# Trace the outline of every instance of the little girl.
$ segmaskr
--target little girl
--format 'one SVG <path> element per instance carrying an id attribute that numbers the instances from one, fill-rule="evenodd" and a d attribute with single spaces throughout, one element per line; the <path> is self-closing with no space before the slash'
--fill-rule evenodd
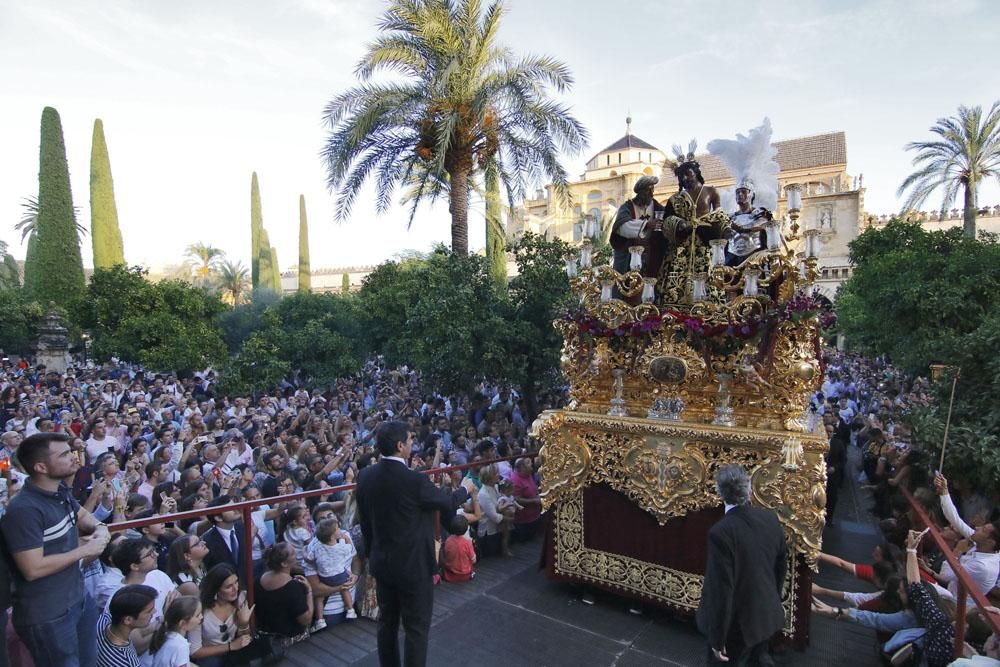
<path id="1" fill-rule="evenodd" d="M 322 520 L 317 526 L 315 538 L 306 547 L 305 558 L 316 571 L 322 584 L 332 587 L 339 587 L 349 582 L 352 576 L 350 566 L 356 551 L 349 536 L 341 530 L 338 518 L 333 517 Z M 325 605 L 325 596 L 316 596 L 314 607 L 316 619 L 312 627 L 313 632 L 327 627 L 322 615 Z M 357 614 L 353 607 L 353 600 L 350 589 L 344 589 L 340 593 L 346 613 L 346 619 L 357 619 Z"/>
<path id="2" fill-rule="evenodd" d="M 285 542 L 292 546 L 295 551 L 299 568 L 304 569 L 305 548 L 314 535 L 310 526 L 310 517 L 306 508 L 299 504 L 286 510 L 283 516 L 283 522 L 284 528 L 282 534 Z"/>
<path id="3" fill-rule="evenodd" d="M 149 651 L 153 658 L 152 667 L 187 667 L 190 663 L 190 646 L 186 637 L 189 630 L 200 626 L 203 618 L 201 603 L 196 596 L 182 596 L 175 599 L 166 610 L 163 622 L 156 631 L 151 642 Z"/>

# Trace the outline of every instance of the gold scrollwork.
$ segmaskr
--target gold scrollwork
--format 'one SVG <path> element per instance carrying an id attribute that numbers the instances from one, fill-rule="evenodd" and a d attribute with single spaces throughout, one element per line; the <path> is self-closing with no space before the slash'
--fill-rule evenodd
<path id="1" fill-rule="evenodd" d="M 687 612 L 694 612 L 699 605 L 704 577 L 698 574 L 675 569 L 623 555 L 589 548 L 585 544 L 584 504 L 582 492 L 568 496 L 554 509 L 554 537 L 556 546 L 553 567 L 556 573 L 615 589 L 643 596 L 653 601 Z M 783 634 L 793 637 L 795 630 L 795 603 L 798 595 L 800 574 L 796 564 L 797 560 L 794 552 L 790 552 L 790 559 L 782 594 L 782 604 L 784 612 Z"/>
<path id="2" fill-rule="evenodd" d="M 807 563 L 815 567 L 825 521 L 825 439 L 809 433 L 790 437 L 787 432 L 676 423 L 559 411 L 543 413 L 533 427 L 532 435 L 542 441 L 541 493 L 544 508 L 557 507 L 589 484 L 604 483 L 635 501 L 637 505 L 652 515 L 661 525 L 675 517 L 719 504 L 713 480 L 720 466 L 735 463 L 751 471 L 754 504 L 776 510 L 796 552 L 803 554 Z"/>

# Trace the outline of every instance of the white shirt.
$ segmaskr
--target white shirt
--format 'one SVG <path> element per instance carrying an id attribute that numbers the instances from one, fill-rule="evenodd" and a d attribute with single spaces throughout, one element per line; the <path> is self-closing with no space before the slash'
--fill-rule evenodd
<path id="1" fill-rule="evenodd" d="M 151 663 L 152 667 L 181 667 L 190 663 L 190 645 L 186 638 L 176 632 L 168 631 L 164 643 L 153 657 Z"/>
<path id="2" fill-rule="evenodd" d="M 1000 573 L 1000 553 L 995 552 L 991 553 L 979 552 L 973 549 L 959 557 L 959 561 L 979 590 L 985 595 L 995 587 Z M 965 523 L 959 516 L 950 495 L 940 496 L 941 507 L 946 519 L 954 530 L 966 538 L 970 538 L 975 531 L 973 527 Z M 957 599 L 959 579 L 946 561 L 942 566 L 940 573 L 941 577 L 949 582 L 947 592 L 952 599 Z M 967 603 L 970 607 L 975 604 L 973 597 L 967 596 Z"/>

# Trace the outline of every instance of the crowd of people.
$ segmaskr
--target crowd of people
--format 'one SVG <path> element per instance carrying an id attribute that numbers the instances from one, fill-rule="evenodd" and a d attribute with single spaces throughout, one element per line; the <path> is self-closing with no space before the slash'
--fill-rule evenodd
<path id="1" fill-rule="evenodd" d="M 907 411 L 930 401 L 930 383 L 924 378 L 912 379 L 885 362 L 842 353 L 830 356 L 826 380 L 810 406 L 816 422 L 822 421 L 831 440 L 827 461 L 828 483 L 828 523 L 832 522 L 840 491 L 856 474 L 858 482 L 873 500 L 870 509 L 878 523 L 881 540 L 868 563 L 852 563 L 823 552 L 821 562 L 842 569 L 861 580 L 856 590 L 840 591 L 814 586 L 813 613 L 859 624 L 876 631 L 884 658 L 894 665 L 930 665 L 969 664 L 1000 665 L 1000 640 L 968 596 L 965 662 L 953 662 L 958 579 L 942 553 L 926 534 L 926 527 L 902 490 L 907 490 L 926 511 L 980 592 L 993 604 L 1000 602 L 1000 511 L 996 489 L 976 488 L 962 477 L 946 478 L 923 444 L 915 440 L 906 423 Z M 848 455 L 856 447 L 858 456 Z M 848 461 L 861 461 L 858 467 Z"/>
<path id="2" fill-rule="evenodd" d="M 377 589 L 369 572 L 356 492 L 334 488 L 352 483 L 377 460 L 376 439 L 382 425 L 403 423 L 413 437 L 406 464 L 413 470 L 427 471 L 436 487 L 465 494 L 454 516 L 441 516 L 432 583 L 469 581 L 480 558 L 509 556 L 519 541 L 532 539 L 540 524 L 536 462 L 527 433 L 530 417 L 515 390 L 483 384 L 472 396 L 443 396 L 424 387 L 418 372 L 371 359 L 358 375 L 319 389 L 286 382 L 261 396 L 222 396 L 212 369 L 186 378 L 169 373 L 150 373 L 122 364 L 71 368 L 63 374 L 4 360 L 0 374 L 0 533 L 7 558 L 0 558 L 0 612 L 7 646 L 0 648 L 0 666 L 10 653 L 20 665 L 149 665 L 169 667 L 247 664 L 277 658 L 288 644 L 331 625 L 380 615 Z M 224 509 L 235 502 L 271 499 L 251 512 L 252 564 L 245 561 L 243 512 Z M 190 510 L 214 512 L 178 522 L 156 522 L 159 516 Z M 559 407 L 566 398 L 556 392 L 540 396 L 540 408 Z M 138 519 L 152 520 L 141 528 L 122 530 L 114 524 Z M 304 500 L 280 498 L 301 491 L 318 491 Z"/>

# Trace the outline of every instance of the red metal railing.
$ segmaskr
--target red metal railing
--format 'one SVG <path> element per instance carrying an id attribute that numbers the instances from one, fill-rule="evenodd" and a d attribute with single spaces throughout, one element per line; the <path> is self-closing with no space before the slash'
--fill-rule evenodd
<path id="1" fill-rule="evenodd" d="M 149 518 L 113 523 L 107 527 L 112 531 L 138 529 L 152 525 L 180 521 L 187 519 L 199 519 L 229 511 L 240 511 L 243 524 L 243 533 L 241 538 L 246 579 L 246 592 L 249 607 L 254 605 L 254 598 L 252 544 L 252 522 L 251 513 L 254 509 L 263 505 L 275 505 L 308 498 L 328 495 L 342 491 L 353 490 L 357 485 L 353 483 L 331 487 L 248 501 L 239 502 L 221 506 L 162 515 Z M 513 461 L 517 459 L 536 456 L 538 454 L 525 454 L 498 458 L 455 466 L 429 469 L 420 472 L 427 475 L 444 474 L 454 471 L 461 471 L 474 467 L 479 467 L 503 461 Z"/>
<path id="2" fill-rule="evenodd" d="M 994 632 L 1000 635 L 1000 615 L 987 611 L 987 607 L 991 606 L 984 593 L 980 591 L 960 563 L 958 558 L 946 544 L 938 529 L 919 502 L 904 488 L 899 487 L 910 504 L 912 510 L 928 529 L 932 539 L 952 569 L 958 581 L 958 589 L 955 628 L 955 640 L 954 657 L 958 658 L 962 656 L 965 640 L 967 598 L 970 594 L 985 620 L 992 626 Z"/>

